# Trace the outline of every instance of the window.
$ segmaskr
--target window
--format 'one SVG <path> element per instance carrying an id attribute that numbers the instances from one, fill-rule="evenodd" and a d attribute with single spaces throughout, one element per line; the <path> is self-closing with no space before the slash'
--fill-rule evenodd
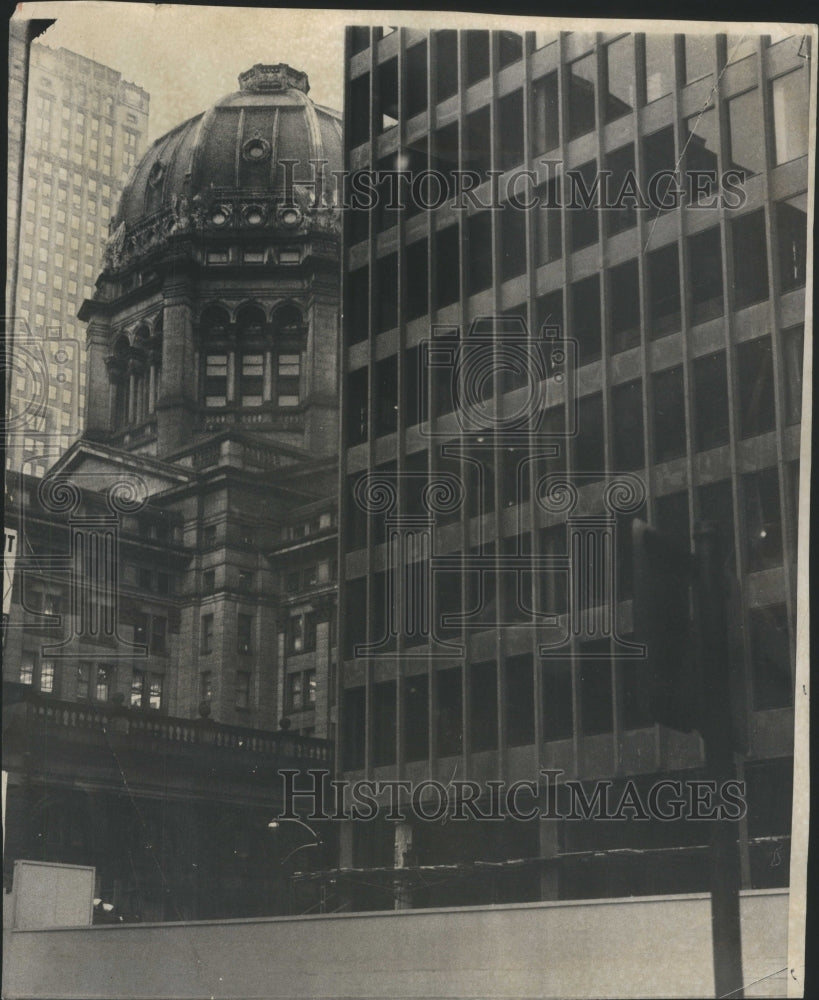
<path id="1" fill-rule="evenodd" d="M 506 281 L 524 273 L 526 269 L 526 243 L 525 214 L 511 205 L 507 205 L 500 215 L 501 229 L 501 280 Z"/>
<path id="2" fill-rule="evenodd" d="M 579 686 L 582 734 L 587 736 L 611 732 L 613 727 L 613 703 L 611 673 L 611 664 L 608 640 L 580 643 L 580 653 L 583 658 L 578 661 Z"/>
<path id="3" fill-rule="evenodd" d="M 765 165 L 765 147 L 759 140 L 759 126 L 761 118 L 761 108 L 758 89 L 754 88 L 728 101 L 728 109 L 731 165 L 733 169 L 740 171 L 747 176 L 763 172 Z"/>
<path id="4" fill-rule="evenodd" d="M 807 221 L 807 194 L 801 194 L 787 201 L 776 203 L 776 218 L 778 234 L 778 252 L 779 274 L 781 291 L 786 292 L 805 285 L 806 279 Z"/>
<path id="5" fill-rule="evenodd" d="M 693 365 L 694 387 L 695 446 L 697 451 L 705 451 L 727 443 L 729 438 L 729 423 L 726 356 L 724 352 L 718 352 L 695 360 Z"/>
<path id="6" fill-rule="evenodd" d="M 245 710 L 250 707 L 251 675 L 249 671 L 237 671 L 235 677 L 235 708 Z"/>
<path id="7" fill-rule="evenodd" d="M 80 662 L 77 667 L 76 684 L 76 699 L 83 702 L 89 698 L 89 687 L 92 668 L 91 664 L 87 662 Z"/>
<path id="8" fill-rule="evenodd" d="M 640 469 L 644 463 L 642 396 L 642 380 L 638 379 L 612 388 L 612 417 L 614 440 L 613 468 L 618 471 Z"/>
<path id="9" fill-rule="evenodd" d="M 523 108 L 523 91 L 519 89 L 499 99 L 497 110 L 498 142 L 497 158 L 499 169 L 508 170 L 522 162 L 524 150 L 523 139 L 524 131 Z"/>
<path id="10" fill-rule="evenodd" d="M 723 292 L 720 235 L 719 226 L 687 238 L 688 251 L 689 284 L 694 323 L 700 323 L 723 314 Z"/>
<path id="11" fill-rule="evenodd" d="M 157 711 L 161 709 L 163 681 L 163 675 L 156 673 L 148 673 L 142 670 L 133 669 L 130 694 L 130 703 L 131 707 L 145 708 Z"/>
<path id="12" fill-rule="evenodd" d="M 492 265 L 493 261 L 491 216 L 489 212 L 481 212 L 469 217 L 467 221 L 467 240 L 466 251 L 468 262 L 467 272 L 468 294 L 473 295 L 489 287 L 492 282 Z"/>
<path id="13" fill-rule="evenodd" d="M 719 158 L 719 140 L 717 111 L 714 107 L 685 119 L 684 143 L 689 197 L 691 204 L 713 207 Z"/>
<path id="14" fill-rule="evenodd" d="M 252 650 L 252 639 L 253 619 L 251 615 L 242 613 L 238 613 L 237 618 L 237 648 L 240 653 L 250 653 Z"/>
<path id="15" fill-rule="evenodd" d="M 470 690 L 470 707 L 471 749 L 474 752 L 497 749 L 497 671 L 495 662 L 474 663 L 471 667 L 469 676 Z"/>
<path id="16" fill-rule="evenodd" d="M 678 256 L 678 248 L 676 243 L 651 252 L 647 256 L 648 304 L 648 337 L 653 341 L 680 329 L 681 314 Z"/>
<path id="17" fill-rule="evenodd" d="M 790 644 L 786 608 L 784 604 L 758 609 L 753 609 L 749 612 L 750 624 L 750 638 L 753 684 L 753 705 L 756 710 L 789 707 L 793 700 L 793 682 L 791 672 Z"/>
<path id="18" fill-rule="evenodd" d="M 714 37 L 708 35 L 698 36 L 689 34 L 684 37 L 685 65 L 685 82 L 690 83 L 712 72 L 714 68 Z"/>
<path id="19" fill-rule="evenodd" d="M 212 682 L 213 676 L 211 671 L 205 671 L 200 674 L 200 680 L 199 689 L 201 702 L 208 703 L 212 702 L 213 692 L 213 686 Z"/>
<path id="20" fill-rule="evenodd" d="M 240 393 L 242 406 L 261 406 L 263 401 L 264 359 L 263 354 L 247 354 L 242 356 L 241 363 L 241 372 Z"/>
<path id="21" fill-rule="evenodd" d="M 106 665 L 98 665 L 96 669 L 96 675 L 94 696 L 97 701 L 106 701 L 109 699 L 113 669 Z"/>
<path id="22" fill-rule="evenodd" d="M 398 418 L 398 386 L 397 355 L 392 355 L 376 363 L 376 425 L 375 430 L 376 436 L 391 433 L 397 430 Z"/>
<path id="23" fill-rule="evenodd" d="M 611 353 L 618 353 L 640 345 L 640 295 L 638 265 L 636 259 L 609 270 L 608 274 L 611 305 Z"/>
<path id="24" fill-rule="evenodd" d="M 737 348 L 737 363 L 740 403 L 740 434 L 743 439 L 770 431 L 774 428 L 775 420 L 772 347 L 770 336 L 764 336 L 752 341 L 739 344 Z"/>
<path id="25" fill-rule="evenodd" d="M 490 67 L 489 32 L 484 30 L 467 30 L 465 34 L 466 46 L 466 83 L 468 87 L 474 83 L 489 76 Z"/>
<path id="26" fill-rule="evenodd" d="M 437 688 L 437 701 L 438 707 L 437 727 L 438 756 L 446 756 L 461 753 L 463 736 L 462 721 L 462 692 L 461 667 L 456 667 L 437 671 L 435 677 Z"/>
<path id="27" fill-rule="evenodd" d="M 206 614 L 201 616 L 200 641 L 200 654 L 208 654 L 213 651 L 214 629 L 214 614 Z"/>
<path id="28" fill-rule="evenodd" d="M 346 431 L 347 445 L 352 446 L 366 441 L 368 437 L 368 409 L 369 369 L 365 367 L 347 373 L 347 384 L 345 396 L 346 412 Z"/>
<path id="29" fill-rule="evenodd" d="M 674 84 L 674 66 L 675 62 L 674 39 L 672 35 L 658 34 L 651 33 L 644 36 L 645 53 L 644 70 L 645 95 L 646 103 L 650 103 L 672 92 Z"/>
<path id="30" fill-rule="evenodd" d="M 284 353 L 278 355 L 278 378 L 277 393 L 279 406 L 293 406 L 298 405 L 300 396 L 300 353 Z"/>
<path id="31" fill-rule="evenodd" d="M 806 72 L 801 69 L 789 73 L 772 81 L 771 85 L 774 131 L 774 147 L 775 163 L 780 164 L 808 154 L 808 77 Z"/>
<path id="32" fill-rule="evenodd" d="M 599 280 L 598 274 L 572 284 L 572 322 L 567 333 L 578 342 L 578 365 L 581 366 L 600 359 L 602 349 Z"/>
<path id="33" fill-rule="evenodd" d="M 590 161 L 575 169 L 568 171 L 566 175 L 569 181 L 569 197 L 571 225 L 570 230 L 572 251 L 576 251 L 597 242 L 599 232 L 597 204 L 598 200 L 600 179 L 598 174 L 596 161 Z"/>
<path id="34" fill-rule="evenodd" d="M 385 131 L 398 124 L 398 81 L 397 58 L 394 57 L 379 66 L 377 71 L 378 83 L 378 96 L 380 108 L 380 131 Z"/>
<path id="35" fill-rule="evenodd" d="M 804 326 L 800 325 L 783 331 L 782 340 L 784 357 L 785 381 L 785 413 L 787 425 L 801 422 L 802 393 L 802 373 L 804 342 Z"/>
<path id="36" fill-rule="evenodd" d="M 748 570 L 753 572 L 782 565 L 783 558 L 779 484 L 777 468 L 773 467 L 743 476 L 743 489 L 745 504 L 746 561 Z"/>
<path id="37" fill-rule="evenodd" d="M 238 588 L 241 593 L 250 593 L 253 588 L 253 580 L 254 574 L 250 571 L 244 571 L 240 570 L 238 574 Z"/>
<path id="38" fill-rule="evenodd" d="M 612 173 L 605 181 L 606 187 L 606 207 L 605 214 L 607 235 L 612 236 L 636 225 L 636 205 L 638 201 L 634 152 L 634 146 L 629 144 L 606 155 L 606 169 Z"/>
<path id="39" fill-rule="evenodd" d="M 531 653 L 508 657 L 505 664 L 506 684 L 505 702 L 506 742 L 510 746 L 519 746 L 534 742 L 534 688 L 533 659 Z"/>
<path id="40" fill-rule="evenodd" d="M 315 670 L 305 671 L 304 678 L 304 682 L 307 705 L 314 708 L 316 701 L 317 679 L 317 673 Z"/>
<path id="41" fill-rule="evenodd" d="M 605 46 L 606 82 L 607 87 L 605 111 L 606 121 L 612 121 L 625 115 L 632 111 L 635 103 L 634 94 L 634 38 L 630 34 Z"/>
<path id="42" fill-rule="evenodd" d="M 227 402 L 227 354 L 215 354 L 206 356 L 205 401 L 206 406 L 225 406 Z"/>
<path id="43" fill-rule="evenodd" d="M 767 299 L 769 294 L 764 209 L 763 208 L 731 221 L 733 241 L 734 283 L 735 308 L 740 309 L 753 303 Z"/>
<path id="44" fill-rule="evenodd" d="M 167 619 L 162 616 L 151 616 L 151 631 L 150 650 L 151 654 L 164 655 L 167 653 L 166 641 L 167 625 Z"/>
<path id="45" fill-rule="evenodd" d="M 356 770 L 364 767 L 366 736 L 365 688 L 357 687 L 344 690 L 342 695 L 343 701 L 343 710 L 342 715 L 343 723 L 342 746 L 343 765 L 346 770 Z"/>
<path id="46" fill-rule="evenodd" d="M 596 69 L 595 58 L 593 54 L 580 59 L 569 65 L 568 70 L 569 98 L 569 138 L 573 139 L 592 131 L 595 126 L 595 91 Z"/>
<path id="47" fill-rule="evenodd" d="M 463 146 L 462 157 L 464 170 L 473 171 L 479 175 L 479 184 L 487 179 L 489 170 L 491 166 L 491 134 L 490 127 L 491 121 L 489 105 L 485 106 L 467 115 L 465 120 L 463 132 Z"/>
<path id="48" fill-rule="evenodd" d="M 435 308 L 440 309 L 458 300 L 460 296 L 460 239 L 457 225 L 452 225 L 445 228 L 437 230 L 435 234 Z"/>
<path id="49" fill-rule="evenodd" d="M 32 653 L 23 652 L 21 659 L 19 673 L 19 683 L 27 685 L 34 685 L 35 663 L 35 655 Z"/>
<path id="50" fill-rule="evenodd" d="M 287 675 L 286 696 L 286 704 L 289 711 L 300 711 L 304 706 L 304 697 L 303 676 L 300 672 Z"/>
<path id="51" fill-rule="evenodd" d="M 407 84 L 404 90 L 405 112 L 406 117 L 409 118 L 426 110 L 427 104 L 427 43 L 423 41 L 409 48 L 406 53 L 406 76 Z"/>
<path id="52" fill-rule="evenodd" d="M 404 727 L 405 739 L 404 751 L 406 760 L 410 761 L 425 760 L 428 754 L 429 727 L 428 678 L 425 673 L 404 678 L 403 684 L 404 704 L 404 715 L 406 722 Z"/>
<path id="53" fill-rule="evenodd" d="M 689 551 L 690 545 L 690 520 L 689 515 L 688 492 L 684 490 L 678 492 L 657 497 L 655 501 L 656 522 L 658 530 L 678 542 L 681 548 Z"/>
<path id="54" fill-rule="evenodd" d="M 678 366 L 652 375 L 653 425 L 653 460 L 658 463 L 684 456 L 686 451 L 685 401 L 682 366 Z"/>
<path id="55" fill-rule="evenodd" d="M 435 43 L 437 50 L 436 66 L 437 70 L 436 93 L 436 101 L 440 102 L 457 93 L 458 85 L 458 37 L 456 31 L 451 29 L 435 32 Z"/>
<path id="56" fill-rule="evenodd" d="M 559 147 L 559 121 L 558 76 L 556 70 L 534 81 L 533 85 L 532 108 L 532 138 L 533 154 L 537 156 Z"/>
<path id="57" fill-rule="evenodd" d="M 699 519 L 703 521 L 713 521 L 717 526 L 720 540 L 727 565 L 732 566 L 734 562 L 735 541 L 734 536 L 734 507 L 731 481 L 727 480 L 703 486 L 698 489 Z"/>
<path id="58" fill-rule="evenodd" d="M 580 399 L 578 410 L 578 432 L 573 442 L 575 471 L 602 475 L 605 471 L 602 394 L 597 393 Z"/>
<path id="59" fill-rule="evenodd" d="M 558 259 L 562 256 L 562 228 L 561 211 L 558 205 L 557 190 L 559 182 L 555 179 L 537 189 L 536 195 L 538 203 L 535 212 L 536 264 L 539 266 Z"/>

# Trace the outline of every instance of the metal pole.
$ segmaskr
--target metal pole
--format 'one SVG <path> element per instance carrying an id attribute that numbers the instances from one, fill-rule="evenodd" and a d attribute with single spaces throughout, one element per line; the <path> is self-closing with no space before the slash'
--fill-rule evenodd
<path id="1" fill-rule="evenodd" d="M 722 783 L 736 778 L 732 724 L 729 648 L 727 631 L 726 594 L 720 538 L 716 525 L 710 523 L 699 526 L 695 534 L 697 620 L 703 684 L 702 728 L 708 777 L 717 783 L 717 803 Z M 711 824 L 710 875 L 713 959 L 716 997 L 743 998 L 740 910 L 741 863 L 737 823 L 717 816 Z"/>

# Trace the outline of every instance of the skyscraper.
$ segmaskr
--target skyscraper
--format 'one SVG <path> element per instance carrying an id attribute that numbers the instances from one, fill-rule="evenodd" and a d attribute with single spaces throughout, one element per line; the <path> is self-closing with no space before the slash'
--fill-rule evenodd
<path id="1" fill-rule="evenodd" d="M 749 815 L 739 826 L 746 888 L 786 880 L 793 742 L 797 500 L 807 218 L 808 75 L 804 37 L 571 32 L 538 33 L 350 28 L 346 40 L 345 164 L 351 173 L 343 255 L 343 294 L 339 704 L 338 758 L 347 778 L 476 782 L 485 808 L 491 782 L 534 781 L 523 801 L 546 813 L 551 801 L 541 769 L 552 770 L 557 797 L 574 794 L 567 782 L 610 782 L 614 793 L 702 773 L 700 738 L 654 724 L 634 645 L 630 521 L 643 517 L 690 548 L 698 520 L 716 521 L 739 593 L 734 608 Z M 376 823 L 350 823 L 342 864 L 392 864 L 394 840 L 420 864 L 463 863 L 472 873 L 442 889 L 418 889 L 415 904 L 684 891 L 707 887 L 702 824 L 543 821 L 494 823 L 412 822 L 398 835 L 385 794 Z M 503 866 L 490 881 L 482 860 Z M 509 862 L 529 858 L 528 877 Z"/>
<path id="2" fill-rule="evenodd" d="M 127 176 L 146 146 L 150 97 L 144 89 L 122 79 L 119 72 L 76 53 L 36 43 L 31 46 L 25 140 L 24 177 L 16 288 L 9 291 L 8 309 L 13 318 L 15 350 L 10 397 L 11 421 L 7 444 L 7 468 L 41 475 L 78 435 L 81 429 L 86 386 L 84 338 L 76 314 L 83 299 L 93 294 L 110 221 Z"/>

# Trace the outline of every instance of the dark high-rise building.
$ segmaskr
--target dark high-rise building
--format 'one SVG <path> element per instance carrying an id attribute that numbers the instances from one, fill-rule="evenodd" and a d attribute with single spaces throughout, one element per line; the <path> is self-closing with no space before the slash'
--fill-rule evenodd
<path id="1" fill-rule="evenodd" d="M 535 782 L 517 796 L 518 811 L 544 813 L 577 795 L 566 782 L 610 782 L 611 811 L 631 781 L 641 796 L 658 780 L 703 777 L 701 738 L 655 724 L 634 631 L 631 520 L 641 517 L 690 549 L 698 521 L 717 522 L 727 569 L 739 583 L 730 612 L 747 751 L 742 768 L 749 811 L 738 827 L 745 887 L 780 885 L 787 879 L 792 767 L 798 493 L 807 216 L 809 76 L 802 37 L 569 32 L 556 33 L 350 28 L 346 35 L 345 164 L 350 172 L 343 250 L 342 410 L 338 761 L 344 777 L 429 782 L 473 781 L 482 812 L 491 811 L 490 782 Z M 438 889 L 428 871 L 414 886 L 413 905 L 694 891 L 707 888 L 707 823 L 549 820 L 446 822 L 417 817 L 391 823 L 386 793 L 376 821 L 348 825 L 340 864 L 390 867 L 402 848 L 404 864 L 455 866 Z M 418 792 L 428 818 L 437 816 L 441 788 Z M 379 891 L 357 905 L 393 905 L 390 876 Z M 542 768 L 553 771 L 557 804 L 547 796 Z"/>

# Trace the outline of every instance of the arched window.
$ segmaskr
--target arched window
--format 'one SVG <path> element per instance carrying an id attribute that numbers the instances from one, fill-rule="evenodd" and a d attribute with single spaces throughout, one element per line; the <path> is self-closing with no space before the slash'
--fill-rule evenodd
<path id="1" fill-rule="evenodd" d="M 253 303 L 247 303 L 239 308 L 237 312 L 237 325 L 240 335 L 246 335 L 261 334 L 266 323 L 266 317 L 263 309 L 259 306 Z"/>
<path id="2" fill-rule="evenodd" d="M 147 326 L 142 326 L 135 332 L 130 365 L 133 378 L 134 406 L 134 423 L 140 423 L 147 419 L 149 414 L 150 358 L 150 332 Z"/>
<path id="3" fill-rule="evenodd" d="M 212 304 L 204 308 L 200 318 L 200 328 L 205 333 L 217 335 L 225 334 L 230 321 L 229 315 L 226 309 L 220 305 Z"/>

